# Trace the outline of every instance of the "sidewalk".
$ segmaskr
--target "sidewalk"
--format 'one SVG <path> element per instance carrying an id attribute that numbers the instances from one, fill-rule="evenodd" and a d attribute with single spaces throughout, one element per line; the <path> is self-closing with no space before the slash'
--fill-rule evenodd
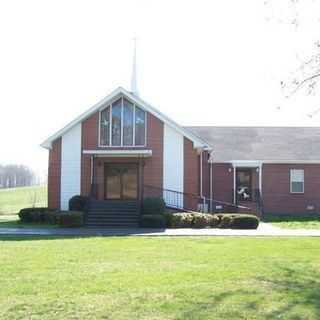
<path id="1" fill-rule="evenodd" d="M 49 229 L 43 228 L 0 228 L 0 235 L 17 235 L 15 236 L 26 235 L 53 236 L 230 236 L 263 237 L 309 237 L 320 237 L 320 230 L 288 229 L 281 229 L 270 224 L 261 222 L 257 230 L 242 230 L 220 229 L 149 229 L 137 228 L 133 229 L 113 228 L 72 228 L 68 229 L 58 228 L 53 228 Z"/>

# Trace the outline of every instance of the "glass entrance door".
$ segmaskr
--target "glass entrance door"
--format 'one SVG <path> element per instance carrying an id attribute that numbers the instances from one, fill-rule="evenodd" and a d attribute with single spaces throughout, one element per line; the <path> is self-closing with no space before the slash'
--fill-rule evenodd
<path id="1" fill-rule="evenodd" d="M 252 199 L 252 170 L 250 169 L 237 169 L 237 178 L 236 182 L 237 188 L 236 187 L 238 201 L 251 201 Z"/>
<path id="2" fill-rule="evenodd" d="M 122 200 L 137 199 L 138 197 L 138 164 L 130 164 L 124 163 L 122 164 L 105 164 L 105 198 L 108 199 Z"/>

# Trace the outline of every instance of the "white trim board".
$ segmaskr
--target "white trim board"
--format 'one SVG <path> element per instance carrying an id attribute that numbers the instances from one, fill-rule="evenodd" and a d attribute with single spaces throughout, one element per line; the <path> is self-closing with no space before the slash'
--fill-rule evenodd
<path id="1" fill-rule="evenodd" d="M 60 137 L 72 128 L 77 124 L 80 123 L 91 116 L 94 113 L 98 111 L 102 107 L 107 104 L 113 99 L 118 96 L 123 95 L 130 100 L 146 111 L 153 115 L 177 131 L 182 134 L 193 142 L 195 148 L 207 148 L 211 150 L 212 146 L 204 140 L 197 136 L 187 129 L 182 127 L 168 117 L 152 106 L 140 98 L 134 95 L 123 88 L 119 87 L 99 102 L 76 118 L 68 124 L 65 127 L 58 131 L 43 142 L 41 146 L 48 149 L 51 149 L 53 141 Z"/>
<path id="2" fill-rule="evenodd" d="M 241 160 L 221 161 L 208 161 L 214 164 L 218 164 L 221 163 L 233 165 L 231 166 L 235 167 L 257 167 L 262 165 L 263 164 L 320 164 L 320 160 Z"/>
<path id="3" fill-rule="evenodd" d="M 81 123 L 80 123 L 67 132 L 62 136 L 61 149 L 61 179 L 60 202 L 60 208 L 63 210 L 67 210 L 69 200 L 72 196 L 80 194 L 81 188 Z"/>
<path id="4" fill-rule="evenodd" d="M 83 154 L 87 154 L 101 156 L 120 157 L 140 157 L 138 156 L 145 157 L 151 157 L 152 155 L 152 150 L 126 150 L 120 149 L 122 150 L 83 150 Z"/>

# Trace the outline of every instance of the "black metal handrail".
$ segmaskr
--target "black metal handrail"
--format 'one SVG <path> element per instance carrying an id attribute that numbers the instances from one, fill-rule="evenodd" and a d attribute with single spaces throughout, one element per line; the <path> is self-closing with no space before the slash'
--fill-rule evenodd
<path id="1" fill-rule="evenodd" d="M 159 197 L 163 198 L 166 203 L 166 206 L 174 209 L 190 211 L 198 211 L 215 213 L 218 212 L 235 212 L 239 209 L 246 209 L 250 210 L 250 208 L 227 202 L 208 198 L 209 197 L 201 197 L 195 194 L 182 192 L 169 189 L 166 189 L 148 185 L 143 185 L 143 198 L 154 197 Z"/>

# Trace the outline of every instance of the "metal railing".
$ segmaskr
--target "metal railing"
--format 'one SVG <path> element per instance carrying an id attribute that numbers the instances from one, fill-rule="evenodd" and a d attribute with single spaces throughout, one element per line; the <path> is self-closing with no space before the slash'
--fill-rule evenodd
<path id="1" fill-rule="evenodd" d="M 165 189 L 148 185 L 144 185 L 143 190 L 142 197 L 143 199 L 151 197 L 163 198 L 166 204 L 166 206 L 173 209 L 189 211 L 195 211 L 212 213 L 227 212 L 236 212 L 240 208 L 247 208 L 245 207 L 241 207 L 235 204 L 231 203 L 208 198 L 209 197 L 201 197 L 197 195 L 190 193 L 186 193 L 168 189 Z"/>

